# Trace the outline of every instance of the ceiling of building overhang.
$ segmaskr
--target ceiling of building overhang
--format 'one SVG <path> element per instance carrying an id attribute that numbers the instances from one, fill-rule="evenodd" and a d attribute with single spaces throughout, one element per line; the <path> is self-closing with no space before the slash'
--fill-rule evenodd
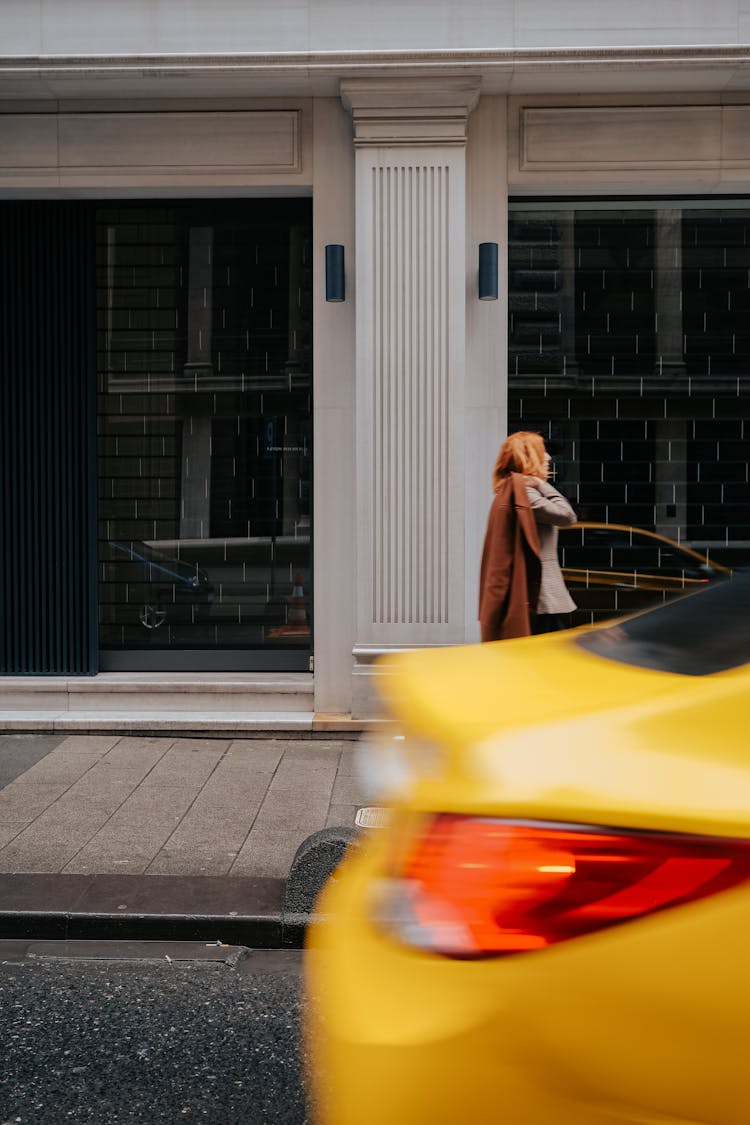
<path id="1" fill-rule="evenodd" d="M 24 103 L 135 99 L 151 100 L 208 98 L 221 99 L 281 97 L 336 97 L 341 80 L 359 77 L 430 77 L 450 75 L 479 78 L 483 94 L 538 94 L 719 93 L 729 96 L 750 90 L 750 47 L 690 48 L 598 49 L 555 51 L 392 52 L 387 54 L 347 54 L 251 56 L 45 57 L 0 57 L 0 100 Z"/>

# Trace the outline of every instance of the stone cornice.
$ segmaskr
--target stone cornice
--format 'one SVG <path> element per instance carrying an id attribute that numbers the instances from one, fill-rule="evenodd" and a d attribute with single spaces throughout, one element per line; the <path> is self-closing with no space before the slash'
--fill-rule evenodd
<path id="1" fill-rule="evenodd" d="M 459 78 L 480 81 L 483 94 L 548 93 L 553 80 L 556 93 L 594 92 L 598 89 L 610 93 L 654 90 L 658 93 L 714 90 L 730 98 L 750 89 L 750 43 L 705 46 L 615 47 L 548 49 L 407 50 L 217 54 L 0 56 L 0 108 L 9 101 L 151 98 L 336 97 L 341 82 L 379 78 Z"/>
<path id="2" fill-rule="evenodd" d="M 432 78 L 424 77 L 374 78 L 353 79 L 340 83 L 341 100 L 352 114 L 354 122 L 354 140 L 356 146 L 446 145 L 461 146 L 466 144 L 466 127 L 469 114 L 478 101 L 481 83 L 478 79 L 455 77 Z"/>
<path id="3" fill-rule="evenodd" d="M 321 70 L 327 72 L 358 72 L 434 68 L 442 69 L 447 65 L 461 68 L 550 67 L 587 64 L 596 65 L 736 65 L 750 62 L 750 43 L 704 46 L 623 46 L 555 49 L 510 48 L 407 51 L 302 52 L 225 54 L 0 56 L 0 74 L 15 75 L 27 74 L 54 75 L 102 72 L 125 74 L 134 71 L 144 73 L 181 73 L 187 70 L 251 71 L 261 69 Z"/>

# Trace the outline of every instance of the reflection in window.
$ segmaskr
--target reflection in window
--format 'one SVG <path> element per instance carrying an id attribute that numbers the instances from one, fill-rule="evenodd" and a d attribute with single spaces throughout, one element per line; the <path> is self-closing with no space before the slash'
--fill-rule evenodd
<path id="1" fill-rule="evenodd" d="M 289 650 L 309 653 L 311 641 L 311 297 L 310 208 L 306 201 L 131 205 L 100 209 L 98 217 L 100 577 L 100 643 L 104 650 Z"/>
<path id="2" fill-rule="evenodd" d="M 683 547 L 695 548 L 712 566 L 740 567 L 750 565 L 750 425 L 750 273 L 747 268 L 747 248 L 750 243 L 750 204 L 746 201 L 553 201 L 512 203 L 509 230 L 509 427 L 541 431 L 553 455 L 555 484 L 571 499 L 581 520 L 646 529 L 675 544 L 676 555 L 663 550 L 649 569 L 666 580 L 628 590 L 603 581 L 574 592 L 580 623 L 642 608 L 666 598 L 684 577 L 704 582 L 706 563 L 681 556 Z M 601 570 L 596 543 L 589 541 L 589 567 Z M 622 569 L 645 567 L 622 556 L 616 564 Z"/>

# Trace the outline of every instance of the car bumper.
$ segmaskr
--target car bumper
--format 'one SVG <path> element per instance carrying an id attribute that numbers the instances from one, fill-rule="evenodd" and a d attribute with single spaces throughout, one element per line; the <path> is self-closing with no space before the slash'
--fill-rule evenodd
<path id="1" fill-rule="evenodd" d="M 472 1120 L 525 1125 L 746 1125 L 750 1080 L 746 1075 L 744 1015 L 750 996 L 743 935 L 750 920 L 750 897 L 745 889 L 536 953 L 478 961 L 458 961 L 410 949 L 383 934 L 369 919 L 370 887 L 383 869 L 387 830 L 348 858 L 325 890 L 319 907 L 327 919 L 311 928 L 308 944 L 306 1036 L 318 1125 L 420 1125 L 451 1125 Z"/>

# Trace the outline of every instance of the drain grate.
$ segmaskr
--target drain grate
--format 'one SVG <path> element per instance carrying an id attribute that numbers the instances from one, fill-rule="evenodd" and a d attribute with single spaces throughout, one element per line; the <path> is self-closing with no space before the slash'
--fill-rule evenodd
<path id="1" fill-rule="evenodd" d="M 373 807 L 362 807 L 356 812 L 355 823 L 356 826 L 362 828 L 377 828 L 385 826 L 388 822 L 389 818 L 389 810 L 384 807 Z"/>

